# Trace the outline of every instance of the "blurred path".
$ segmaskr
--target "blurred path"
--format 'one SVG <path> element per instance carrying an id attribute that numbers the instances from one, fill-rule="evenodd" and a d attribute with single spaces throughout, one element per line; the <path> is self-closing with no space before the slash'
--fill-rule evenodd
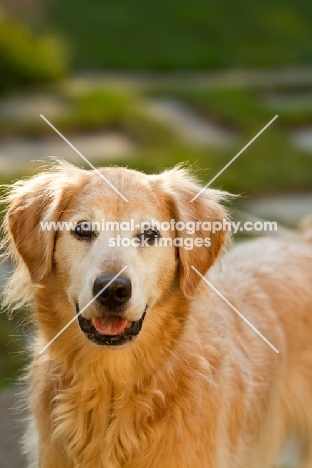
<path id="1" fill-rule="evenodd" d="M 91 89 L 95 86 L 101 85 L 120 86 L 125 86 L 135 88 L 141 88 L 155 86 L 175 89 L 179 86 L 189 86 L 193 88 L 204 87 L 217 87 L 240 88 L 250 87 L 270 88 L 273 86 L 282 86 L 293 85 L 302 86 L 306 85 L 311 86 L 312 78 L 312 67 L 304 67 L 300 68 L 287 68 L 250 70 L 234 69 L 218 71 L 200 72 L 178 72 L 162 73 L 108 72 L 86 72 L 64 80 L 64 85 L 72 90 L 77 89 Z"/>
<path id="2" fill-rule="evenodd" d="M 24 423 L 21 421 L 25 415 L 16 409 L 19 398 L 18 397 L 16 389 L 10 389 L 0 393 L 0 468 L 26 468 L 26 459 L 21 455 L 20 442 L 23 432 Z"/>
<path id="3" fill-rule="evenodd" d="M 16 175 L 31 173 L 38 167 L 49 163 L 48 156 L 57 156 L 80 166 L 84 164 L 83 160 L 76 153 L 71 147 L 58 136 L 54 136 L 47 139 L 38 139 L 16 138 L 13 140 L 1 140 L 0 145 L 0 173 L 7 175 L 18 174 Z M 106 159 L 119 159 L 126 158 L 133 152 L 133 145 L 125 135 L 117 132 L 97 132 L 97 133 L 73 135 L 66 135 L 69 141 L 88 159 L 95 164 Z"/>
<path id="4" fill-rule="evenodd" d="M 147 107 L 152 116 L 164 122 L 176 131 L 181 139 L 191 144 L 199 146 L 222 147 L 228 147 L 234 144 L 236 140 L 236 133 L 217 124 L 213 120 L 203 116 L 181 100 L 170 98 L 155 98 L 147 101 Z"/>
<path id="5" fill-rule="evenodd" d="M 255 216 L 266 219 L 279 221 L 293 227 L 297 227 L 301 220 L 308 216 L 312 216 L 312 193 L 291 194 L 257 197 L 252 198 L 248 200 L 241 201 L 239 205 L 241 209 L 253 214 Z"/>

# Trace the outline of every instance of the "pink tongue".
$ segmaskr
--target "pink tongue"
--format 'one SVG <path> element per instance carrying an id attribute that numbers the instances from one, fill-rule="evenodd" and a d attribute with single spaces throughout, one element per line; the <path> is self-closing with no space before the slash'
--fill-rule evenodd
<path id="1" fill-rule="evenodd" d="M 104 335 L 108 335 L 112 336 L 117 335 L 123 332 L 128 324 L 128 320 L 117 317 L 110 317 L 108 318 L 97 317 L 92 319 L 93 326 L 95 327 L 98 332 Z"/>

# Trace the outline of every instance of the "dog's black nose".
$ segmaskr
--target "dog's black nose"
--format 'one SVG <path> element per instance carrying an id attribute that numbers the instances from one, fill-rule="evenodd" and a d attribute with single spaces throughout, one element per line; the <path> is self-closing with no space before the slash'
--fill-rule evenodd
<path id="1" fill-rule="evenodd" d="M 131 295 L 131 283 L 129 279 L 125 277 L 121 276 L 118 277 L 113 281 L 114 276 L 101 276 L 95 279 L 93 290 L 93 295 L 97 296 L 97 300 L 102 304 L 106 306 L 111 309 L 117 308 L 124 304 L 130 299 Z"/>

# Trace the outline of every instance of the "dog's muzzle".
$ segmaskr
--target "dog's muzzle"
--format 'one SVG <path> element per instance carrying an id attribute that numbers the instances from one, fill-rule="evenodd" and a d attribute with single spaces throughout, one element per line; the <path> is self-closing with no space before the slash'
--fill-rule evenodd
<path id="1" fill-rule="evenodd" d="M 79 312 L 79 307 L 76 303 L 76 312 L 78 315 L 78 321 L 80 328 L 87 336 L 89 340 L 98 345 L 115 346 L 119 346 L 132 341 L 132 339 L 140 333 L 146 313 L 147 305 L 140 320 L 131 322 L 127 321 L 125 328 L 121 327 L 122 332 L 114 334 L 118 328 L 118 323 L 120 324 L 124 319 L 119 316 L 112 315 L 104 318 L 100 317 L 91 319 L 90 320 L 83 317 Z M 99 325 L 101 321 L 110 322 L 109 326 L 105 325 L 103 328 Z M 102 330 L 108 329 L 108 326 L 113 334 L 108 334 L 102 333 Z"/>
<path id="2" fill-rule="evenodd" d="M 88 320 L 79 313 L 79 306 L 76 302 L 76 311 L 78 315 L 78 320 L 80 328 L 87 336 L 89 340 L 99 345 L 118 346 L 127 343 L 140 333 L 145 316 L 147 307 L 145 309 L 141 318 L 137 321 L 129 321 L 124 317 L 124 313 L 132 294 L 132 288 L 130 280 L 126 277 L 120 276 L 116 278 L 110 275 L 103 275 L 96 278 L 93 287 L 93 295 L 97 305 L 98 315 Z"/>

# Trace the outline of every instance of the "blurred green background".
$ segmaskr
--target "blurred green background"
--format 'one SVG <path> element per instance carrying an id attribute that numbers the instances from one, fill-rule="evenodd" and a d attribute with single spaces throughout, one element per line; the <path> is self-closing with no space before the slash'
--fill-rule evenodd
<path id="1" fill-rule="evenodd" d="M 302 218 L 312 211 L 312 3 L 307 0 L 218 1 L 194 0 L 190 2 L 171 0 L 146 1 L 54 0 L 3 0 L 0 7 L 0 183 L 6 183 L 31 174 L 51 155 L 56 155 L 82 165 L 83 161 L 67 146 L 38 115 L 43 113 L 93 164 L 121 164 L 151 172 L 185 161 L 196 166 L 203 181 L 208 181 L 278 113 L 279 117 L 218 179 L 214 186 L 243 195 L 233 215 L 251 214 L 277 220 L 286 228 L 295 228 Z M 26 332 L 1 313 L 0 318 L 0 389 L 12 383 L 20 366 Z M 11 267 L 4 265 L 0 271 L 1 285 Z"/>

